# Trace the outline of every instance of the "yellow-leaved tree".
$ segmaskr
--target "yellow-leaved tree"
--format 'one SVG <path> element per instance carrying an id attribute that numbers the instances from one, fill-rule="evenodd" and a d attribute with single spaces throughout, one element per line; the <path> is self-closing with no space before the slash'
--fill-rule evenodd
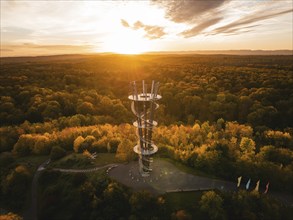
<path id="1" fill-rule="evenodd" d="M 136 156 L 133 150 L 134 145 L 133 144 L 130 140 L 126 139 L 123 139 L 118 146 L 116 153 L 116 157 L 118 160 L 125 161 L 129 161 L 134 160 L 135 156 Z"/>

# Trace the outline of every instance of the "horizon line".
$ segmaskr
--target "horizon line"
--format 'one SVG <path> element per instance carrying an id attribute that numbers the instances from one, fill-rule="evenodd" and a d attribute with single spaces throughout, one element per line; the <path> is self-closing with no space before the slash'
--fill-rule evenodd
<path id="1" fill-rule="evenodd" d="M 5 56 L 1 56 L 1 54 L 0 53 L 0 58 L 29 58 L 46 57 L 61 56 L 94 55 L 130 55 L 128 56 L 135 55 L 147 55 L 158 54 L 156 55 L 162 54 L 166 55 L 168 54 L 189 55 L 193 55 L 191 54 L 198 55 L 252 55 L 293 55 L 293 49 L 278 49 L 274 50 L 256 49 L 229 49 L 225 50 L 188 50 L 168 51 L 169 50 L 162 51 L 145 51 L 147 52 L 129 54 L 125 53 L 120 53 L 108 51 L 106 52 L 100 52 L 78 53 L 58 53 L 54 54 L 32 55 L 27 55 Z"/>

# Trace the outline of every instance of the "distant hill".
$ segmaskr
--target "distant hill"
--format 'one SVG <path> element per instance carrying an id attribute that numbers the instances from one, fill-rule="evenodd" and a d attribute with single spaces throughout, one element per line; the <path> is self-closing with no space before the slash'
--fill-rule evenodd
<path id="1" fill-rule="evenodd" d="M 144 53 L 147 54 L 196 54 L 217 55 L 221 54 L 226 55 L 293 55 L 293 50 L 198 50 L 196 51 L 166 51 L 150 52 Z"/>
<path id="2" fill-rule="evenodd" d="M 36 56 L 18 57 L 1 57 L 0 60 L 0 64 L 9 63 L 29 62 L 33 62 L 52 61 L 67 61 L 72 60 L 85 58 L 87 56 L 85 55 L 76 54 L 73 54 L 69 55 L 58 55 L 40 56 Z"/>
<path id="3" fill-rule="evenodd" d="M 141 54 L 137 55 L 169 55 L 167 54 L 174 55 L 245 55 L 243 56 L 252 55 L 258 55 L 262 56 L 267 55 L 293 55 L 293 50 L 200 50 L 196 51 L 158 51 L 148 52 Z M 109 53 L 102 53 L 80 54 L 69 54 L 57 55 L 37 56 L 33 56 L 11 57 L 0 57 L 0 63 L 2 64 L 6 63 L 31 62 L 54 61 L 67 61 L 79 59 L 85 59 L 91 56 L 115 55 L 115 53 Z"/>

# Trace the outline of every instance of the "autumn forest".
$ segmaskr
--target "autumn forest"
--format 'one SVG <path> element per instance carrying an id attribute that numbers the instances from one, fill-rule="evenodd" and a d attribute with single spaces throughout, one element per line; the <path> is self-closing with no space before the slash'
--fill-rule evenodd
<path id="1" fill-rule="evenodd" d="M 73 55 L 38 57 L 1 58 L 0 91 L 1 98 L 0 107 L 0 213 L 6 213 L 7 219 L 29 218 L 32 213 L 28 212 L 32 198 L 32 184 L 36 170 L 41 164 L 50 159 L 50 164 L 38 175 L 37 201 L 37 219 L 291 219 L 293 210 L 291 206 L 269 194 L 278 193 L 292 197 L 293 187 L 293 56 L 258 56 L 170 54 L 128 55 L 102 54 L 100 55 Z M 104 169 L 94 173 L 65 174 L 53 168 L 87 168 L 112 163 L 121 163 L 126 164 L 137 160 L 137 156 L 132 150 L 137 141 L 136 131 L 132 123 L 135 119 L 130 108 L 130 102 L 127 97 L 130 93 L 129 82 L 145 80 L 149 84 L 153 79 L 160 82 L 159 94 L 162 95 L 155 117 L 160 125 L 154 130 L 153 139 L 159 149 L 154 159 L 159 158 L 169 161 L 187 172 L 237 183 L 237 177 L 242 176 L 243 182 L 260 180 L 260 191 L 256 192 L 243 190 L 229 192 L 218 190 L 176 194 L 169 193 L 157 195 L 147 191 L 136 191 L 110 178 Z M 270 187 L 267 195 L 263 193 L 269 181 Z M 90 159 L 92 154 L 98 155 L 95 160 Z"/>

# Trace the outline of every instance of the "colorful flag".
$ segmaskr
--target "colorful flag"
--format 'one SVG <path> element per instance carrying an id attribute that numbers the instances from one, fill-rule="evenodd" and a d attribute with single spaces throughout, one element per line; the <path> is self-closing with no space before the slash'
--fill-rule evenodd
<path id="1" fill-rule="evenodd" d="M 266 185 L 266 189 L 264 193 L 266 194 L 268 191 L 269 185 L 269 181 Z"/>
<path id="2" fill-rule="evenodd" d="M 260 181 L 259 179 L 256 184 L 255 191 L 259 191 L 259 187 Z"/>
<path id="3" fill-rule="evenodd" d="M 251 179 L 249 179 L 246 185 L 246 190 L 250 189 L 249 188 L 249 184 L 250 186 Z"/>
<path id="4" fill-rule="evenodd" d="M 241 183 L 242 176 L 241 176 L 237 178 L 239 179 L 238 180 L 237 187 L 239 187 Z"/>

